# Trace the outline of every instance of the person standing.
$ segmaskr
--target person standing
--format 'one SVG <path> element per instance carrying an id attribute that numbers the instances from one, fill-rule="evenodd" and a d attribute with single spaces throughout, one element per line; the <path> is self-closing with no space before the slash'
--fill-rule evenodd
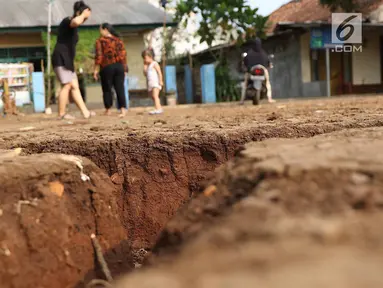
<path id="1" fill-rule="evenodd" d="M 154 102 L 155 108 L 154 110 L 149 112 L 150 115 L 162 114 L 163 110 L 161 105 L 159 96 L 163 86 L 163 77 L 160 65 L 154 60 L 154 55 L 152 49 L 145 49 L 142 53 L 144 64 L 144 74 L 147 79 L 147 83 L 148 91 Z"/>
<path id="2" fill-rule="evenodd" d="M 91 15 L 91 8 L 82 1 L 78 1 L 73 5 L 74 13 L 72 17 L 67 17 L 62 20 L 59 26 L 58 31 L 57 42 L 52 57 L 52 65 L 56 75 L 62 86 L 59 96 L 59 119 L 74 119 L 74 117 L 66 113 L 66 108 L 70 94 L 71 94 L 74 101 L 82 113 L 84 118 L 88 119 L 95 114 L 88 110 L 82 98 L 74 65 L 74 61 L 76 53 L 76 46 L 79 38 L 78 35 L 78 27 L 84 23 Z"/>
<path id="3" fill-rule="evenodd" d="M 125 82 L 125 71 L 127 74 L 128 70 L 126 55 L 126 52 L 123 41 L 121 40 L 119 35 L 110 23 L 103 23 L 100 27 L 100 31 L 101 37 L 96 42 L 96 51 L 95 64 L 94 77 L 97 82 L 99 73 L 100 74 L 105 110 L 105 115 L 111 115 L 110 110 L 113 105 L 113 94 L 112 89 L 115 89 L 118 107 L 121 112 L 120 117 L 124 117 L 126 115 L 127 107 L 124 82 Z"/>

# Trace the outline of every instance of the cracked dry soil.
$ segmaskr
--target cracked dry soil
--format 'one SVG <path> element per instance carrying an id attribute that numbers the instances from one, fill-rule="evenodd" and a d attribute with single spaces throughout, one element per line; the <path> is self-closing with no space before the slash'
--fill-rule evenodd
<path id="1" fill-rule="evenodd" d="M 383 100 L 379 97 L 368 97 L 286 102 L 256 107 L 251 106 L 223 105 L 169 109 L 165 115 L 154 118 L 144 115 L 140 109 L 132 110 L 127 118 L 122 121 L 115 118 L 97 117 L 91 121 L 77 120 L 72 123 L 56 121 L 51 117 L 39 115 L 0 120 L 0 148 L 7 149 L 21 147 L 25 153 L 37 160 L 42 161 L 38 168 L 44 167 L 45 157 L 57 157 L 53 155 L 34 156 L 38 153 L 60 153 L 85 157 L 95 163 L 87 165 L 97 170 L 103 180 L 99 182 L 82 183 L 80 179 L 73 180 L 78 170 L 74 165 L 73 171 L 57 175 L 48 169 L 41 169 L 41 177 L 33 177 L 34 187 L 44 187 L 54 180 L 45 180 L 44 185 L 38 183 L 46 178 L 52 179 L 66 175 L 62 199 L 70 199 L 71 214 L 61 212 L 67 231 L 72 231 L 75 238 L 82 237 L 86 254 L 78 253 L 79 259 L 84 257 L 83 263 L 77 265 L 76 273 L 70 272 L 73 277 L 67 277 L 65 270 L 59 264 L 48 266 L 61 243 L 44 254 L 38 253 L 47 265 L 34 272 L 36 281 L 40 280 L 42 275 L 51 275 L 45 283 L 52 281 L 71 284 L 53 287 L 73 287 L 73 283 L 81 285 L 81 279 L 92 279 L 98 272 L 92 270 L 94 263 L 89 235 L 96 229 L 95 220 L 91 221 L 91 215 L 101 215 L 109 211 L 115 224 L 97 225 L 98 234 L 104 239 L 102 243 L 104 250 L 113 254 L 108 262 L 115 266 L 113 273 L 117 275 L 132 268 L 134 255 L 130 252 L 130 247 L 135 251 L 155 247 L 155 253 L 165 255 L 162 262 L 182 246 L 184 234 L 203 226 L 204 221 L 188 230 L 179 228 L 178 234 L 171 234 L 169 228 L 182 217 L 183 210 L 173 219 L 177 211 L 187 203 L 192 195 L 198 195 L 204 188 L 204 181 L 213 177 L 215 169 L 237 155 L 245 143 L 273 138 L 292 138 L 307 137 L 352 128 L 380 127 L 383 123 Z M 23 199 L 34 198 L 39 188 L 18 188 L 20 184 L 18 180 L 10 184 L 16 196 L 6 204 Z M 20 281 L 20 267 L 6 270 L 10 273 L 0 276 Z M 102 195 L 115 205 L 102 205 L 99 209 L 91 197 L 98 197 Z M 74 229 L 76 221 L 87 223 L 83 234 Z M 88 185 L 104 185 L 98 193 L 90 192 Z M 66 208 L 68 201 L 56 200 L 54 207 Z M 28 166 L 18 164 L 20 177 L 25 174 Z M 65 232 L 67 243 L 71 243 L 70 232 Z M 3 173 L 5 180 L 10 172 L 7 168 Z M 32 206 L 22 207 L 27 211 L 37 208 Z M 246 198 L 250 191 L 246 191 L 241 198 Z M 166 225 L 165 229 L 157 242 L 159 234 Z M 287 140 L 279 139 L 276 143 L 283 143 Z M 209 208 L 213 216 L 218 212 Z M 31 170 L 37 168 L 30 162 Z M 185 207 L 192 207 L 194 200 Z M 29 218 L 35 221 L 33 212 Z M 4 261 L 5 268 L 11 267 Z M 28 253 L 25 259 L 32 259 Z M 44 284 L 36 287 L 50 287 Z M 73 223 L 68 224 L 68 216 Z M 49 266 L 48 273 L 43 272 Z M 56 159 L 50 158 L 54 164 Z M 83 201 L 77 202 L 83 196 Z M 167 227 L 168 221 L 173 218 Z"/>
<path id="2" fill-rule="evenodd" d="M 381 269 L 383 265 L 383 233 L 381 227 L 383 216 L 383 155 L 380 151 L 383 144 L 383 128 L 372 128 L 363 130 L 350 130 L 307 139 L 289 140 L 267 140 L 261 143 L 252 143 L 236 158 L 217 170 L 216 175 L 209 180 L 203 192 L 197 195 L 171 219 L 161 234 L 146 269 L 126 276 L 116 282 L 114 288 L 142 287 L 176 288 L 255 287 L 286 288 L 295 287 L 380 288 L 383 284 Z"/>

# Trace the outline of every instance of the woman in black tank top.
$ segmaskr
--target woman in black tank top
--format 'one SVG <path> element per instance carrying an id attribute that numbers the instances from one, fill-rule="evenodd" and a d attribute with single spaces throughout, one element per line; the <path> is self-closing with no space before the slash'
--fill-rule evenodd
<path id="1" fill-rule="evenodd" d="M 71 93 L 73 99 L 86 119 L 90 118 L 94 113 L 90 112 L 85 105 L 80 92 L 77 76 L 75 72 L 74 61 L 76 53 L 76 47 L 78 40 L 78 27 L 81 25 L 90 17 L 91 13 L 90 7 L 82 1 L 77 1 L 74 5 L 74 12 L 73 16 L 64 18 L 60 24 L 58 30 L 57 42 L 52 57 L 52 65 L 56 75 L 62 85 L 62 88 L 59 95 L 59 119 L 73 119 L 73 116 L 66 114 L 66 107 Z"/>

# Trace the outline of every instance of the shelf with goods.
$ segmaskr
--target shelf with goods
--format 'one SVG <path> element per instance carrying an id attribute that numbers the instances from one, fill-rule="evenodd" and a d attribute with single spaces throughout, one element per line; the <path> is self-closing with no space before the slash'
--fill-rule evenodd
<path id="1" fill-rule="evenodd" d="M 33 71 L 33 65 L 29 63 L 14 64 L 10 64 L 0 63 L 0 80 L 7 80 L 11 92 L 14 92 L 16 100 L 16 105 L 21 106 L 25 104 L 29 104 L 31 101 L 31 74 Z"/>

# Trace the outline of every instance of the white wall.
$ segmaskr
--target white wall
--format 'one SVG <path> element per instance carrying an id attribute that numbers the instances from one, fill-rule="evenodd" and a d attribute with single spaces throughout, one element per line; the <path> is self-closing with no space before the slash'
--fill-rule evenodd
<path id="1" fill-rule="evenodd" d="M 352 56 L 353 83 L 354 85 L 379 84 L 381 83 L 381 66 L 380 43 L 380 34 L 372 31 L 370 32 L 364 32 L 363 38 L 367 39 L 366 40 L 363 46 L 363 52 L 354 52 Z"/>
<path id="2" fill-rule="evenodd" d="M 125 44 L 127 53 L 127 59 L 129 70 L 128 76 L 130 77 L 130 89 L 146 89 L 146 80 L 143 74 L 143 60 L 141 55 L 143 50 L 145 49 L 144 38 L 143 34 L 139 33 L 140 34 L 136 34 L 128 36 L 123 36 L 123 40 Z"/>
<path id="3" fill-rule="evenodd" d="M 310 33 L 306 33 L 302 35 L 301 34 L 300 41 L 301 65 L 302 77 L 302 81 L 303 83 L 307 83 L 311 82 L 311 69 L 310 48 Z"/>
<path id="4" fill-rule="evenodd" d="M 186 27 L 184 27 L 185 22 L 179 24 L 178 29 L 174 37 L 174 56 L 180 56 L 185 55 L 189 53 L 194 54 L 209 48 L 206 42 L 200 44 L 201 37 L 195 34 L 199 28 L 199 21 L 201 21 L 201 17 L 198 15 L 193 13 L 189 15 Z M 162 37 L 162 32 L 163 28 L 159 28 L 148 34 L 145 38 L 146 38 L 147 45 L 150 38 L 152 38 L 152 46 L 155 52 L 157 61 L 161 61 Z M 174 7 L 175 3 L 182 0 L 171 0 L 167 8 L 167 13 L 173 15 L 177 12 Z M 212 46 L 214 46 L 225 43 L 230 41 L 220 40 L 218 36 L 216 41 L 213 41 Z M 160 7 L 158 0 L 146 0 L 151 4 L 157 7 Z M 217 35 L 221 35 L 218 29 L 217 31 Z"/>
<path id="5" fill-rule="evenodd" d="M 197 15 L 190 15 L 189 20 L 186 27 L 184 27 L 184 23 L 180 24 L 176 33 L 174 36 L 174 49 L 175 55 L 183 55 L 189 53 L 195 53 L 208 48 L 208 46 L 206 43 L 200 44 L 200 37 L 196 36 L 195 34 L 198 29 L 198 19 Z M 151 38 L 152 40 L 152 46 L 155 51 L 157 61 L 161 61 L 161 51 L 163 43 L 162 38 L 163 32 L 163 28 L 159 28 L 149 33 L 145 38 L 148 45 Z M 175 4 L 176 0 L 174 0 L 168 5 L 167 12 L 169 14 L 174 15 L 176 11 L 173 7 Z M 160 8 L 159 1 L 157 0 L 148 0 L 149 3 L 155 6 Z"/>

